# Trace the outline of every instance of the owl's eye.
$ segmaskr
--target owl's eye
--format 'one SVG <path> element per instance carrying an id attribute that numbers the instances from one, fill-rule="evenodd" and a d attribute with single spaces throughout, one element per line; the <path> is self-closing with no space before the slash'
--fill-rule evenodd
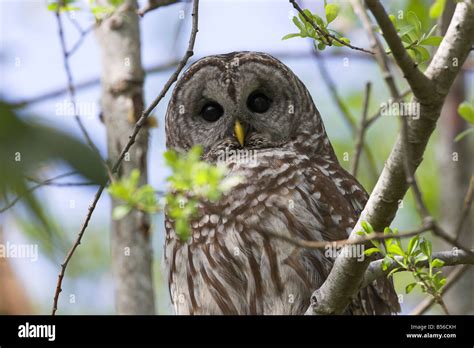
<path id="1" fill-rule="evenodd" d="M 201 117 L 205 120 L 209 122 L 214 122 L 216 121 L 223 115 L 224 111 L 222 107 L 222 106 L 217 103 L 213 102 L 209 102 L 203 107 L 200 113 Z"/>
<path id="2" fill-rule="evenodd" d="M 258 113 L 263 113 L 267 111 L 270 107 L 272 100 L 264 94 L 260 92 L 254 92 L 248 97 L 247 102 L 247 107 L 252 111 Z"/>

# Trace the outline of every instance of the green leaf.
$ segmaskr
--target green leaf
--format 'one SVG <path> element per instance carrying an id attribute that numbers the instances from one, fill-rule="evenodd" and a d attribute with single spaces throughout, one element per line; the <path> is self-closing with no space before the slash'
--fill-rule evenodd
<path id="1" fill-rule="evenodd" d="M 365 249 L 364 253 L 366 256 L 370 256 L 375 253 L 379 252 L 379 249 L 377 248 L 370 248 L 366 250 Z"/>
<path id="2" fill-rule="evenodd" d="M 350 44 L 350 39 L 345 37 L 341 37 L 338 39 L 346 44 Z M 340 47 L 345 46 L 345 45 L 338 42 L 334 40 L 332 41 L 334 46 Z"/>
<path id="3" fill-rule="evenodd" d="M 177 219 L 175 223 L 175 230 L 177 234 L 180 238 L 182 240 L 186 240 L 189 238 L 190 230 L 189 223 L 187 219 Z"/>
<path id="4" fill-rule="evenodd" d="M 382 262 L 382 270 L 385 271 L 386 271 L 391 264 L 391 258 L 389 256 L 385 256 Z"/>
<path id="5" fill-rule="evenodd" d="M 439 259 L 435 259 L 431 262 L 431 266 L 434 268 L 440 268 L 444 266 L 445 262 Z"/>
<path id="6" fill-rule="evenodd" d="M 405 252 L 396 244 L 391 244 L 387 246 L 387 251 L 391 254 L 399 255 L 400 256 L 404 256 L 405 254 Z"/>
<path id="7" fill-rule="evenodd" d="M 389 17 L 394 27 L 397 31 L 399 31 L 398 24 L 396 17 L 394 15 L 390 14 Z"/>
<path id="8" fill-rule="evenodd" d="M 431 36 L 420 41 L 419 43 L 420 45 L 435 46 L 439 46 L 444 37 L 440 36 Z"/>
<path id="9" fill-rule="evenodd" d="M 115 207 L 114 208 L 112 214 L 113 219 L 115 220 L 119 220 L 126 216 L 131 210 L 133 208 L 127 205 L 120 205 Z"/>
<path id="10" fill-rule="evenodd" d="M 429 13 L 429 15 L 430 17 L 435 19 L 439 17 L 442 13 L 445 7 L 446 0 L 436 0 L 430 8 Z"/>
<path id="11" fill-rule="evenodd" d="M 432 244 L 430 241 L 423 238 L 420 244 L 420 249 L 422 250 L 423 254 L 427 256 L 429 258 L 431 258 L 432 252 Z"/>
<path id="12" fill-rule="evenodd" d="M 398 268 L 395 268 L 392 270 L 387 274 L 387 278 L 392 277 L 394 273 L 395 273 L 402 269 L 401 267 L 396 267 Z"/>
<path id="13" fill-rule="evenodd" d="M 340 6 L 336 4 L 327 4 L 325 7 L 325 11 L 326 19 L 328 24 L 332 22 L 333 20 L 337 18 L 338 15 L 340 10 Z"/>
<path id="14" fill-rule="evenodd" d="M 474 124 L 474 103 L 462 102 L 458 107 L 458 114 L 468 122 L 472 124 Z"/>
<path id="15" fill-rule="evenodd" d="M 415 32 L 418 36 L 421 35 L 421 21 L 419 20 L 417 15 L 412 11 L 408 11 L 406 18 L 408 23 L 414 26 L 415 30 Z"/>
<path id="16" fill-rule="evenodd" d="M 325 24 L 323 19 L 320 16 L 316 14 L 312 14 L 312 17 L 313 19 L 320 28 L 322 29 L 326 28 L 327 25 Z"/>
<path id="17" fill-rule="evenodd" d="M 416 53 L 417 62 L 420 63 L 424 62 L 430 59 L 430 55 L 429 51 L 425 48 L 421 46 L 416 46 L 411 49 Z"/>
<path id="18" fill-rule="evenodd" d="M 286 35 L 281 39 L 284 40 L 285 40 L 296 37 L 300 37 L 300 33 L 291 33 Z"/>
<path id="19" fill-rule="evenodd" d="M 404 26 L 399 29 L 399 36 L 402 37 L 410 33 L 416 29 L 414 25 L 410 24 Z"/>
<path id="20" fill-rule="evenodd" d="M 405 289 L 406 293 L 408 294 L 416 287 L 417 283 L 418 282 L 415 282 L 408 284 Z"/>
<path id="21" fill-rule="evenodd" d="M 293 22 L 300 30 L 300 36 L 302 37 L 306 37 L 308 36 L 306 30 L 305 25 L 297 18 L 299 17 L 294 16 L 293 18 Z"/>
<path id="22" fill-rule="evenodd" d="M 460 133 L 455 137 L 454 141 L 457 142 L 464 138 L 464 137 L 470 133 L 474 132 L 474 127 L 471 127 Z"/>
<path id="23" fill-rule="evenodd" d="M 429 258 L 427 256 L 423 254 L 420 254 L 416 256 L 415 259 L 414 263 L 415 265 L 420 262 L 425 261 Z"/>
<path id="24" fill-rule="evenodd" d="M 408 255 L 412 255 L 413 251 L 416 250 L 417 247 L 419 243 L 419 236 L 414 236 L 416 237 L 411 238 L 408 245 L 407 249 L 407 253 Z"/>
<path id="25" fill-rule="evenodd" d="M 361 221 L 361 225 L 364 230 L 366 233 L 370 233 L 374 232 L 373 228 L 370 224 L 369 222 L 365 221 Z"/>

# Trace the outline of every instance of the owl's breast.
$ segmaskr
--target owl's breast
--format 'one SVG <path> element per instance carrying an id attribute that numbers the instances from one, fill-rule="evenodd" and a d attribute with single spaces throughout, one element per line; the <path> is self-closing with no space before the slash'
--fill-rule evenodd
<path id="1" fill-rule="evenodd" d="M 172 221 L 166 220 L 167 236 L 165 250 L 171 295 L 178 313 L 226 314 L 302 314 L 309 304 L 310 293 L 324 280 L 332 265 L 332 259 L 319 250 L 301 250 L 279 238 L 275 238 L 275 234 L 308 240 L 329 240 L 344 239 L 354 220 L 354 214 L 349 204 L 334 186 L 331 180 L 314 167 L 307 156 L 288 151 L 273 151 L 259 151 L 253 161 L 236 161 L 228 164 L 228 174 L 241 177 L 242 181 L 222 196 L 218 202 L 201 202 L 197 219 L 192 222 L 192 237 L 186 242 L 180 242 L 174 233 Z"/>

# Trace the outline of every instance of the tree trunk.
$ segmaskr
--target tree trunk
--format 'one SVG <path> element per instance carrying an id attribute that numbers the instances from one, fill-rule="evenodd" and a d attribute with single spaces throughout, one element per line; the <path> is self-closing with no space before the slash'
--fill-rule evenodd
<path id="1" fill-rule="evenodd" d="M 141 65 L 139 19 L 136 13 L 137 3 L 133 0 L 126 0 L 111 17 L 105 19 L 97 26 L 96 33 L 102 56 L 102 113 L 107 132 L 108 155 L 111 163 L 115 162 L 128 140 L 134 125 L 143 111 L 143 85 L 144 73 Z M 112 221 L 111 240 L 112 266 L 115 284 L 116 310 L 118 314 L 155 314 L 152 269 L 152 254 L 149 216 L 139 211 L 132 211 L 122 219 Z M 117 176 L 129 176 L 134 168 L 140 169 L 141 177 L 140 185 L 147 183 L 147 159 L 148 131 L 144 128 L 137 137 L 137 141 L 126 156 Z M 112 209 L 122 203 L 112 198 Z"/>
<path id="2" fill-rule="evenodd" d="M 453 85 L 442 110 L 441 117 L 439 158 L 441 191 L 440 199 L 442 216 L 441 223 L 445 230 L 450 231 L 455 229 L 460 218 L 464 197 L 467 191 L 473 170 L 472 153 L 469 148 L 470 139 L 467 137 L 456 143 L 453 138 L 467 128 L 467 123 L 458 115 L 457 106 L 466 99 L 464 74 L 461 70 Z M 474 286 L 474 269 L 469 269 L 456 284 L 446 295 L 446 304 L 452 314 L 474 314 L 474 294 L 472 290 Z M 473 227 L 472 215 L 465 220 L 459 240 L 463 246 L 473 247 L 473 240 L 472 235 Z M 453 14 L 456 5 L 454 1 L 447 1 L 444 13 L 440 19 L 439 28 L 441 35 L 445 34 Z"/>

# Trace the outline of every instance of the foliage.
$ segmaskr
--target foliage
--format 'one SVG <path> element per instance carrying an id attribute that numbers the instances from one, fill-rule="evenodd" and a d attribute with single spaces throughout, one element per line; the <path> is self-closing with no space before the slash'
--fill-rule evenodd
<path id="1" fill-rule="evenodd" d="M 371 240 L 372 247 L 364 251 L 365 255 L 369 256 L 375 253 L 380 253 L 383 257 L 382 268 L 385 272 L 392 263 L 396 263 L 397 266 L 388 273 L 387 277 L 391 277 L 395 272 L 404 271 L 410 271 L 415 281 L 408 284 L 405 289 L 407 294 L 411 292 L 418 284 L 424 293 L 430 294 L 437 302 L 441 302 L 441 291 L 446 282 L 439 268 L 443 267 L 444 263 L 441 259 L 432 259 L 432 242 L 418 235 L 410 239 L 406 248 L 403 248 L 400 239 L 396 237 L 398 233 L 397 228 L 393 230 L 387 227 L 384 231 L 384 235 L 393 235 L 395 238 L 388 238 L 380 241 L 376 240 Z M 363 231 L 358 232 L 358 234 L 368 236 L 375 232 L 373 228 L 368 222 L 362 221 Z M 419 265 L 424 261 L 428 261 L 428 268 Z"/>
<path id="2" fill-rule="evenodd" d="M 105 171 L 101 159 L 98 154 L 85 144 L 70 136 L 58 130 L 39 124 L 27 122 L 21 119 L 10 105 L 0 101 L 0 113 L 2 117 L 2 125 L 0 129 L 0 162 L 2 166 L 0 173 L 0 194 L 7 199 L 9 194 L 24 198 L 27 208 L 46 226 L 48 222 L 41 206 L 32 193 L 28 184 L 28 176 L 33 174 L 46 164 L 56 160 L 60 160 L 66 162 L 79 174 L 98 184 L 104 183 L 106 179 Z"/>
<path id="3" fill-rule="evenodd" d="M 121 4 L 123 4 L 124 0 L 107 0 L 108 5 L 99 5 L 96 0 L 89 0 L 90 9 L 96 19 L 100 20 L 107 16 L 111 15 Z M 63 12 L 76 11 L 81 10 L 81 7 L 77 7 L 79 0 L 56 0 L 47 4 L 47 9 L 51 11 L 58 11 Z"/>
<path id="4" fill-rule="evenodd" d="M 446 1 L 447 0 L 435 0 L 435 1 L 432 5 L 429 10 L 429 16 L 432 18 L 436 18 L 440 17 L 445 7 Z"/>
<path id="5" fill-rule="evenodd" d="M 307 21 L 301 13 L 298 13 L 298 17 L 294 16 L 293 18 L 293 22 L 300 31 L 299 33 L 291 33 L 284 36 L 282 40 L 298 37 L 304 38 L 308 37 L 314 39 L 314 46 L 316 49 L 323 50 L 328 46 L 344 46 L 329 36 L 334 36 L 349 45 L 350 40 L 334 30 L 328 28 L 328 25 L 336 19 L 340 11 L 340 6 L 337 4 L 329 4 L 325 1 L 325 20 L 315 13 L 311 13 L 308 9 L 303 10 L 307 17 L 315 24 L 319 27 L 320 31 L 316 30 L 311 23 Z"/>
<path id="6" fill-rule="evenodd" d="M 149 213 L 154 213 L 159 211 L 158 203 L 157 201 L 155 192 L 152 186 L 146 185 L 139 186 L 140 172 L 138 169 L 133 169 L 129 177 L 123 177 L 119 180 L 113 182 L 108 189 L 109 193 L 116 198 L 121 200 L 126 203 L 115 207 L 112 214 L 114 219 L 120 219 L 127 215 L 133 208 Z"/>
<path id="7" fill-rule="evenodd" d="M 47 8 L 48 10 L 56 12 L 59 10 L 60 12 L 75 11 L 80 10 L 80 7 L 74 6 L 77 2 L 77 0 L 59 0 L 52 2 L 48 3 Z"/>
<path id="8" fill-rule="evenodd" d="M 169 216 L 174 221 L 176 234 L 184 241 L 190 236 L 190 221 L 197 215 L 199 201 L 208 201 L 212 202 L 218 200 L 222 194 L 238 183 L 240 179 L 235 176 L 226 177 L 227 169 L 223 166 L 217 166 L 201 161 L 202 147 L 196 146 L 184 155 L 171 150 L 165 152 L 164 156 L 167 166 L 171 169 L 172 173 L 167 179 L 170 187 L 165 199 Z M 138 186 L 140 174 L 137 169 L 131 172 L 130 177 L 121 179 L 111 184 L 108 190 L 112 196 L 121 200 L 125 203 L 114 208 L 113 215 L 114 219 L 120 219 L 126 215 L 133 209 L 144 211 L 148 213 L 155 213 L 162 210 L 156 199 L 156 193 L 150 185 Z"/>
<path id="9" fill-rule="evenodd" d="M 437 25 L 435 25 L 430 29 L 428 33 L 423 32 L 422 27 L 422 23 L 414 11 L 408 11 L 404 17 L 403 13 L 397 17 L 394 14 L 389 16 L 404 46 L 410 55 L 417 63 L 421 63 L 430 60 L 430 53 L 425 46 L 439 46 L 443 38 L 443 37 L 433 35 L 436 29 Z M 385 52 L 392 53 L 388 48 Z"/>
<path id="10" fill-rule="evenodd" d="M 460 140 L 465 136 L 470 133 L 474 132 L 474 127 L 472 127 L 473 124 L 474 126 L 474 98 L 470 103 L 466 101 L 462 103 L 458 106 L 458 111 L 459 115 L 463 118 L 471 125 L 471 127 L 465 130 L 456 136 L 455 140 L 456 142 Z"/>

